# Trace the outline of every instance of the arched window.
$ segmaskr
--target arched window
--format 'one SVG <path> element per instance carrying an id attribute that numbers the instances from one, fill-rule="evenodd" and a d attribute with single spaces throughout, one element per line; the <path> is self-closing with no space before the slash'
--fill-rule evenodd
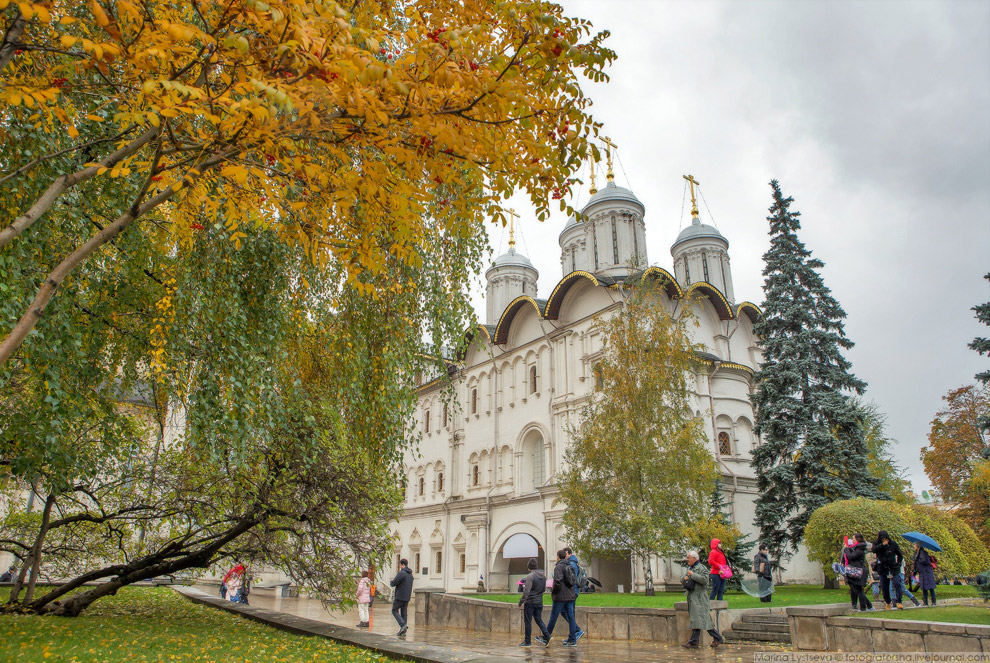
<path id="1" fill-rule="evenodd" d="M 424 416 L 424 424 L 425 432 L 428 433 L 430 432 L 431 418 L 431 410 L 427 409 Z"/>
<path id="2" fill-rule="evenodd" d="M 542 438 L 535 440 L 532 446 L 532 458 L 531 458 L 533 478 L 533 488 L 536 489 L 543 485 L 545 478 L 545 456 L 542 442 Z"/>
<path id="3" fill-rule="evenodd" d="M 536 364 L 530 367 L 529 376 L 530 386 L 529 390 L 531 394 L 536 393 L 537 389 L 537 369 Z"/>
<path id="4" fill-rule="evenodd" d="M 480 476 L 480 469 L 478 464 L 475 464 L 472 469 L 472 486 L 479 486 Z"/>
<path id="5" fill-rule="evenodd" d="M 476 388 L 471 391 L 471 413 L 476 415 L 477 411 L 477 404 L 478 396 Z"/>
<path id="6" fill-rule="evenodd" d="M 442 569 L 442 551 L 436 551 L 435 556 L 435 563 L 434 574 L 440 574 Z"/>
<path id="7" fill-rule="evenodd" d="M 448 404 L 444 403 L 443 407 L 443 411 L 442 424 L 445 428 L 448 424 Z"/>
<path id="8" fill-rule="evenodd" d="M 419 495 L 422 496 L 425 494 L 425 478 L 421 477 L 419 479 Z"/>
<path id="9" fill-rule="evenodd" d="M 436 484 L 437 482 L 437 492 L 443 493 L 444 487 L 444 476 L 442 472 L 437 474 Z"/>
<path id="10" fill-rule="evenodd" d="M 463 552 L 459 556 L 459 570 L 460 574 L 464 574 L 466 569 L 466 556 Z"/>
<path id="11" fill-rule="evenodd" d="M 731 455 L 731 440 L 728 432 L 724 431 L 718 433 L 718 442 L 719 454 L 723 456 L 727 456 Z"/>
<path id="12" fill-rule="evenodd" d="M 420 553 L 416 553 L 415 556 L 414 561 L 415 559 L 415 565 L 416 573 L 419 573 L 420 571 L 421 557 Z"/>

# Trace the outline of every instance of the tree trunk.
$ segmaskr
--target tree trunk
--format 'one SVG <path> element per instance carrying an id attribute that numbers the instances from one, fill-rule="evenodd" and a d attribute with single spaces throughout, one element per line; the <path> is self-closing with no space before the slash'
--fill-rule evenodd
<path id="1" fill-rule="evenodd" d="M 24 559 L 22 567 L 12 588 L 8 603 L 16 603 L 24 586 L 24 581 L 30 566 L 31 574 L 28 583 L 25 601 L 31 600 L 40 570 L 40 560 L 43 543 L 49 529 L 51 511 L 55 501 L 55 495 L 49 495 L 46 500 L 40 528 L 34 544 Z"/>
<path id="2" fill-rule="evenodd" d="M 118 567 L 109 567 L 108 571 L 117 573 L 116 577 L 109 581 L 82 592 L 73 595 L 63 601 L 53 600 L 71 590 L 60 588 L 51 592 L 28 606 L 35 613 L 71 617 L 77 616 L 97 600 L 105 596 L 114 595 L 121 587 L 162 575 L 172 574 L 190 568 L 205 568 L 212 562 L 215 555 L 221 548 L 256 526 L 260 521 L 256 519 L 242 521 L 207 546 L 194 551 L 190 551 L 174 560 L 176 553 L 175 547 L 168 546 L 157 553 Z M 78 578 L 67 584 L 78 586 L 82 584 Z M 104 577 L 112 573 L 94 572 L 99 577 Z"/>
<path id="3" fill-rule="evenodd" d="M 655 596 L 655 587 L 654 587 L 652 570 L 650 560 L 650 555 L 643 556 L 643 568 L 645 580 L 645 596 Z"/>
<path id="4" fill-rule="evenodd" d="M 840 585 L 838 579 L 832 576 L 825 572 L 823 589 L 839 589 Z"/>

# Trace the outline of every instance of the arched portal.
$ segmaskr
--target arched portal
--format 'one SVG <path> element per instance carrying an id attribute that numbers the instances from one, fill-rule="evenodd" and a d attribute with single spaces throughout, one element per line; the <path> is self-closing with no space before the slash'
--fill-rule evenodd
<path id="1" fill-rule="evenodd" d="M 515 593 L 518 589 L 518 582 L 524 578 L 529 572 L 527 566 L 529 559 L 536 557 L 538 564 L 538 568 L 546 570 L 546 557 L 544 549 L 537 539 L 528 533 L 518 532 L 509 536 L 500 546 L 492 564 L 489 589 L 496 592 L 505 591 Z"/>

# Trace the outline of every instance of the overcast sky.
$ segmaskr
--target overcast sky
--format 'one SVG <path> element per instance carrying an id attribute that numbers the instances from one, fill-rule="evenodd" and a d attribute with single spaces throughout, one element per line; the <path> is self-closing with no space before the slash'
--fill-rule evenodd
<path id="1" fill-rule="evenodd" d="M 618 185 L 630 187 L 645 205 L 649 261 L 672 271 L 670 245 L 689 217 L 681 214 L 686 173 L 698 178 L 711 215 L 701 204 L 702 220 L 716 225 L 729 241 L 736 298 L 762 303 L 762 256 L 768 246 L 769 179 L 776 178 L 802 214 L 801 240 L 825 265 L 824 280 L 847 312 L 846 332 L 857 345 L 849 354 L 855 373 L 870 385 L 866 395 L 888 415 L 890 432 L 899 442 L 897 455 L 917 490 L 931 487 L 918 458 L 932 419 L 946 391 L 973 382 L 973 375 L 990 363 L 966 347 L 973 337 L 990 332 L 976 321 L 970 307 L 990 300 L 990 284 L 980 277 L 990 270 L 990 4 L 987 0 L 926 2 L 698 1 L 562 1 L 569 14 L 590 19 L 597 29 L 611 31 L 609 46 L 619 54 L 608 84 L 586 84 L 596 118 L 619 148 Z M 518 246 L 540 270 L 539 295 L 545 298 L 561 276 L 558 236 L 565 220 L 560 213 L 542 225 L 520 199 L 523 237 Z M 507 233 L 499 227 L 489 229 L 495 254 L 506 250 Z M 573 203 L 587 202 L 587 191 Z"/>

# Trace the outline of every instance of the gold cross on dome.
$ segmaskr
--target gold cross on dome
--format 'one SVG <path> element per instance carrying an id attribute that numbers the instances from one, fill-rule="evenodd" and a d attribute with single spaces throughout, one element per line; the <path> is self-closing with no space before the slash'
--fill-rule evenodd
<path id="1" fill-rule="evenodd" d="M 515 243 L 515 239 L 514 222 L 518 215 L 514 209 L 509 209 L 508 212 L 510 219 L 510 228 L 509 245 L 510 249 L 514 247 Z"/>
<path id="2" fill-rule="evenodd" d="M 614 175 L 612 161 L 612 150 L 617 147 L 608 137 L 604 137 L 600 140 L 606 145 L 607 173 L 607 178 L 608 182 L 614 182 Z"/>
<path id="3" fill-rule="evenodd" d="M 692 205 L 691 214 L 694 219 L 698 219 L 698 209 L 696 204 L 696 200 L 694 186 L 700 186 L 700 183 L 691 174 L 681 176 L 689 183 L 691 190 L 691 197 Z"/>

